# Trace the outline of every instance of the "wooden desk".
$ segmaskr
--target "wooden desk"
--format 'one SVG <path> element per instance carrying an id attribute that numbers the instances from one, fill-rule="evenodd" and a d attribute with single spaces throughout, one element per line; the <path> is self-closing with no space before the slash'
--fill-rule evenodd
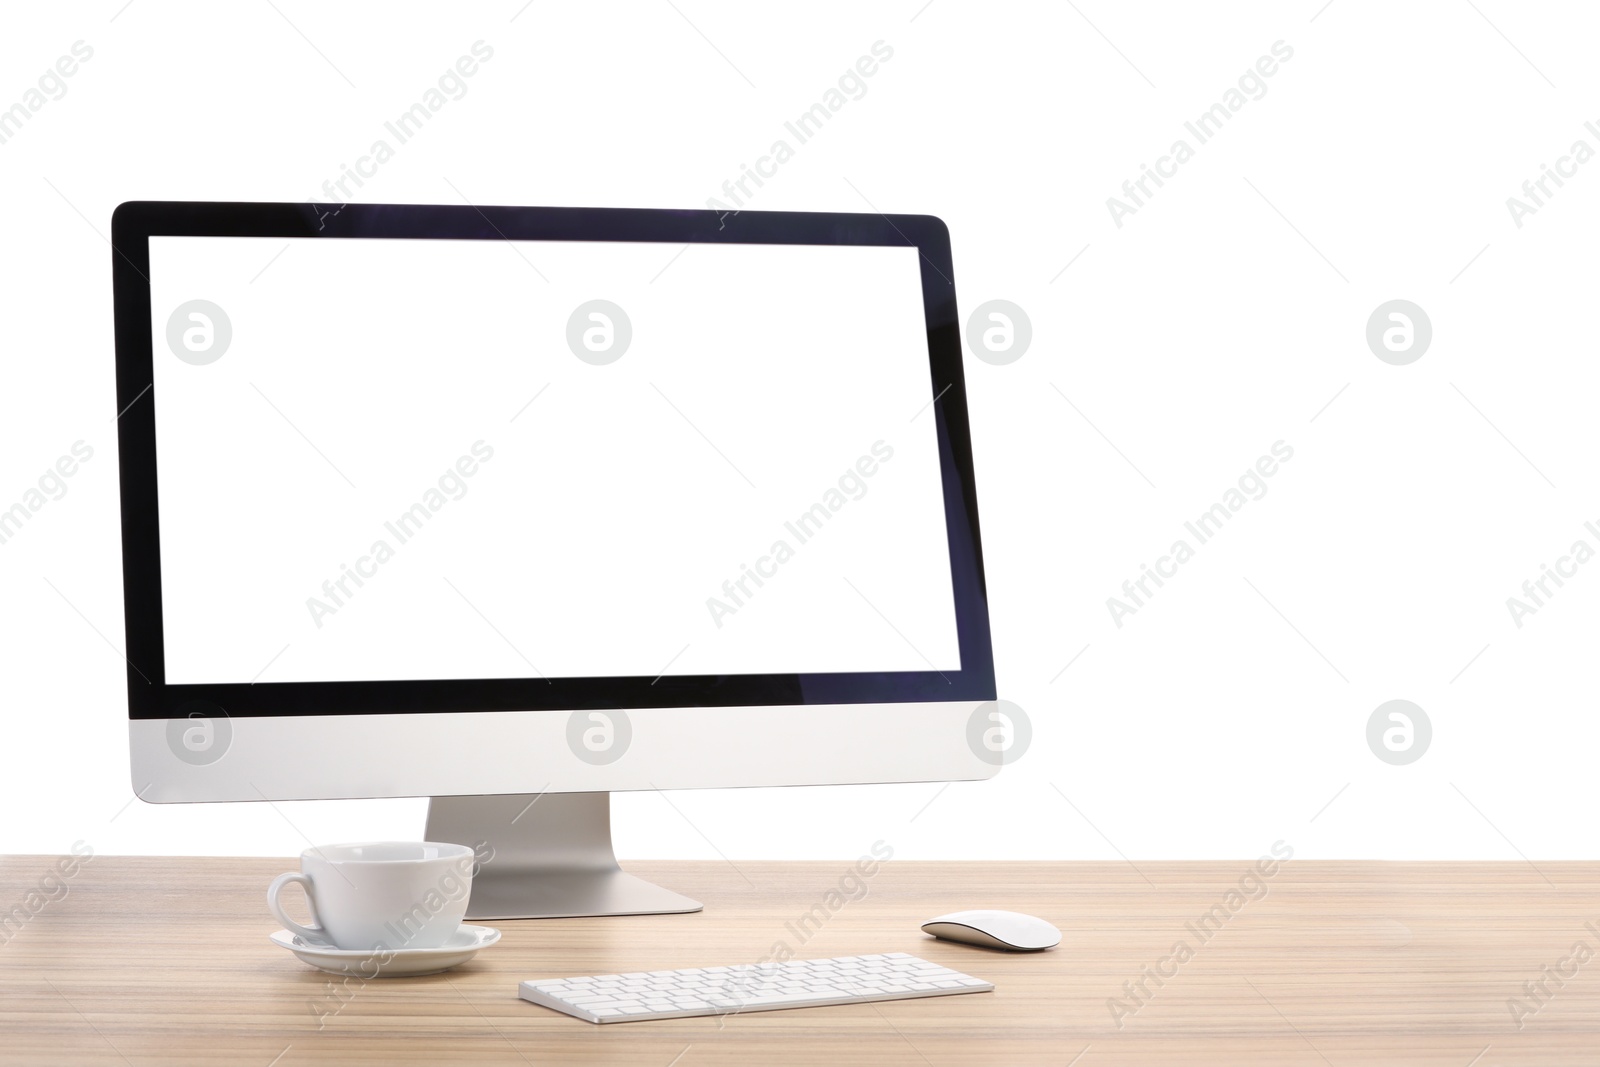
<path id="1" fill-rule="evenodd" d="M 832 1065 L 1075 1064 L 1436 1065 L 1446 1067 L 1600 1063 L 1600 864 L 1475 864 L 1396 864 L 1289 861 L 1203 943 L 1186 925 L 1223 900 L 1248 863 L 1140 863 L 1141 874 L 1122 863 L 888 863 L 802 945 L 789 925 L 840 884 L 847 863 L 638 863 L 629 869 L 706 901 L 695 915 L 499 923 L 505 940 L 459 970 L 437 977 L 353 983 L 324 1019 L 335 981 L 270 944 L 264 887 L 290 860 L 95 857 L 0 946 L 0 1063 L 305 1065 L 312 1064 L 634 1064 L 643 1067 L 817 1063 Z M 993 980 L 996 994 L 595 1027 L 521 1001 L 515 987 L 521 978 L 726 964 L 761 958 L 781 939 L 805 958 L 903 950 Z M 1065 942 L 1052 952 L 1016 956 L 931 941 L 916 924 L 943 911 L 989 905 L 1040 914 L 1064 929 Z M 27 899 L 54 862 L 49 856 L 0 859 L 0 913 Z M 1572 971 L 1571 948 L 1581 940 L 1596 954 L 1538 1006 L 1522 989 L 1546 967 Z M 1122 987 L 1157 965 L 1175 973 L 1139 1007 Z M 1159 963 L 1181 939 L 1195 951 L 1187 963 Z M 1539 1009 L 1515 1025 L 1507 1002 L 1514 996 Z M 1115 996 L 1137 1010 L 1114 1023 L 1107 1001 Z"/>

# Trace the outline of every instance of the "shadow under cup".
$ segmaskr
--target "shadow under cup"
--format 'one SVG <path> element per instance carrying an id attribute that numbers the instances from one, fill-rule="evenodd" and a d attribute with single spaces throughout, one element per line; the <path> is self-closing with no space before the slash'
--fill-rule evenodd
<path id="1" fill-rule="evenodd" d="M 280 875 L 268 886 L 268 906 L 285 928 L 307 940 L 352 950 L 391 951 L 441 947 L 460 926 L 468 905 L 476 854 L 469 846 L 450 843 L 422 842 L 380 842 L 313 847 L 300 854 L 301 870 Z M 286 914 L 278 897 L 290 881 L 303 885 L 311 913 L 312 924 L 301 924 Z"/>

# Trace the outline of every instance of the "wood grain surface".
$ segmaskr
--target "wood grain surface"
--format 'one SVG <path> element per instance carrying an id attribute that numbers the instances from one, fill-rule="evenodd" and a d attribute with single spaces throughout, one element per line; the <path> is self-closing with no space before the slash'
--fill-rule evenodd
<path id="1" fill-rule="evenodd" d="M 705 901 L 704 913 L 673 916 L 500 922 L 503 942 L 447 975 L 395 980 L 337 979 L 313 970 L 270 943 L 264 886 L 294 860 L 94 857 L 63 877 L 56 856 L 0 858 L 0 1063 L 167 1064 L 298 1067 L 313 1064 L 621 1064 L 684 1067 L 712 1064 L 945 1065 L 1429 1065 L 1445 1067 L 1600 1063 L 1600 864 L 1288 862 L 1261 878 L 1252 863 L 887 863 L 863 880 L 845 863 L 636 863 L 629 870 Z M 994 981 L 996 993 L 599 1027 L 518 1000 L 516 983 L 527 978 L 729 964 L 766 958 L 781 944 L 799 958 L 905 951 Z M 1043 954 L 1010 954 L 930 940 L 917 925 L 940 912 L 976 907 L 1008 908 L 1043 916 L 1064 930 L 1063 945 Z"/>

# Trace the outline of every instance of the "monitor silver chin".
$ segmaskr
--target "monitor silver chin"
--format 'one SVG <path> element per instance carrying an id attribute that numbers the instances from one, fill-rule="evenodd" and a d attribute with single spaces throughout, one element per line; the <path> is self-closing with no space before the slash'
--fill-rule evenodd
<path id="1" fill-rule="evenodd" d="M 983 743 L 985 701 L 700 708 L 649 708 L 608 711 L 466 712 L 131 720 L 132 785 L 139 798 L 152 803 L 373 798 L 977 780 L 991 777 L 1000 769 Z"/>

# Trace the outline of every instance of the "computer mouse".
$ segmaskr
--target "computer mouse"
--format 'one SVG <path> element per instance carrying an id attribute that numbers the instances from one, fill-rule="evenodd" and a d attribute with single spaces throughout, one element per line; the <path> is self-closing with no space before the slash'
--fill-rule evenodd
<path id="1" fill-rule="evenodd" d="M 1039 918 L 1015 912 L 996 910 L 971 910 L 942 915 L 923 923 L 921 929 L 938 938 L 974 945 L 1014 951 L 1039 951 L 1055 947 L 1061 940 L 1060 932 L 1055 926 Z"/>

